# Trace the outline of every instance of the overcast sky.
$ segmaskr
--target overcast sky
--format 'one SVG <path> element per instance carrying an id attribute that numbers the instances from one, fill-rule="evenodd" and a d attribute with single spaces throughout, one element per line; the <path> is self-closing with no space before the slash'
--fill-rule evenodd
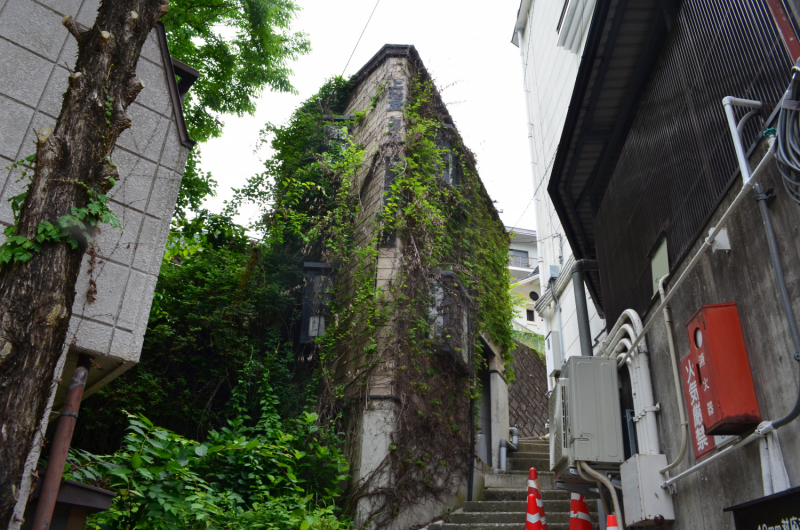
<path id="1" fill-rule="evenodd" d="M 467 146 L 476 153 L 481 178 L 507 225 L 535 228 L 532 181 L 527 140 L 519 49 L 510 43 L 520 0 L 381 0 L 344 74 L 353 75 L 385 44 L 412 44 L 443 93 L 443 97 Z M 218 196 L 207 201 L 207 208 L 217 212 L 222 209 L 223 201 L 231 197 L 231 187 L 241 186 L 248 177 L 262 170 L 262 161 L 270 156 L 268 147 L 253 153 L 259 132 L 267 122 L 284 124 L 298 105 L 314 94 L 329 76 L 340 75 L 375 4 L 375 0 L 299 0 L 302 11 L 294 22 L 294 29 L 307 33 L 313 50 L 291 65 L 295 75 L 290 79 L 300 94 L 296 95 L 265 92 L 259 100 L 256 115 L 243 117 L 225 116 L 223 136 L 202 146 L 203 169 L 211 172 L 219 184 Z M 245 224 L 255 211 L 243 210 L 238 222 Z"/>

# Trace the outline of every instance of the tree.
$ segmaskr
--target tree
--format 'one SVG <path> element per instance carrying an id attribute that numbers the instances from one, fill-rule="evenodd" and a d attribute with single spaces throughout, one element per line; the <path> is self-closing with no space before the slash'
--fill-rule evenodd
<path id="1" fill-rule="evenodd" d="M 78 57 L 54 130 L 44 128 L 38 132 L 35 173 L 0 257 L 0 348 L 0 520 L 5 524 L 10 520 L 26 456 L 30 451 L 36 428 L 45 410 L 56 365 L 64 347 L 81 260 L 97 223 L 115 219 L 105 206 L 106 194 L 119 175 L 110 157 L 120 133 L 132 124 L 125 111 L 145 85 L 134 76 L 141 49 L 153 26 L 170 9 L 165 0 L 106 0 L 101 3 L 94 26 L 84 30 L 69 16 L 62 21 L 78 43 Z"/>
<path id="2" fill-rule="evenodd" d="M 300 8 L 291 0 L 172 0 L 169 14 L 164 18 L 172 56 L 200 70 L 201 75 L 184 102 L 184 113 L 191 138 L 200 143 L 222 135 L 223 124 L 220 120 L 220 114 L 252 114 L 256 107 L 255 99 L 265 87 L 280 92 L 296 92 L 289 79 L 292 74 L 287 63 L 310 51 L 310 45 L 304 33 L 290 33 L 291 22 Z M 209 173 L 199 171 L 200 151 L 196 148 L 190 153 L 183 179 L 177 207 L 180 216 L 187 210 L 198 211 L 204 197 L 213 195 L 216 184 Z"/>

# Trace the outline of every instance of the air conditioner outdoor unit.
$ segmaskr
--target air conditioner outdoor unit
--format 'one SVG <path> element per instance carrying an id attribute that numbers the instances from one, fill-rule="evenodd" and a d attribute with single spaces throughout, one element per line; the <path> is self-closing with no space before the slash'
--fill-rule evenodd
<path id="1" fill-rule="evenodd" d="M 603 357 L 572 356 L 567 360 L 562 375 L 550 399 L 551 451 L 551 470 L 555 472 L 555 479 L 566 482 L 583 482 L 576 470 L 570 473 L 570 468 L 576 468 L 576 462 L 585 461 L 596 469 L 617 471 L 624 458 L 618 385 L 617 368 L 615 360 Z"/>

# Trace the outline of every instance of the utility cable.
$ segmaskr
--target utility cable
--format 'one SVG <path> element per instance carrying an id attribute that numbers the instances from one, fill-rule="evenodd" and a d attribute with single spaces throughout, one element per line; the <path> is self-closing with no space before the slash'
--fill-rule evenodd
<path id="1" fill-rule="evenodd" d="M 341 76 L 343 76 L 345 72 L 347 67 L 349 64 L 366 29 L 377 7 L 381 0 L 377 0 L 377 1 L 370 15 L 354 48 L 342 72 Z"/>
<path id="2" fill-rule="evenodd" d="M 797 85 L 799 68 L 794 65 L 792 81 L 782 101 L 778 121 L 776 158 L 778 167 L 783 177 L 783 183 L 791 199 L 800 205 L 800 89 Z"/>

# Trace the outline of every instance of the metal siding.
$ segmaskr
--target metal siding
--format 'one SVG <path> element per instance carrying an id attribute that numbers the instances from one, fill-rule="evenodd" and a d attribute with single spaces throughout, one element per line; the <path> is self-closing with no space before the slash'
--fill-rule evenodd
<path id="1" fill-rule="evenodd" d="M 681 260 L 722 197 L 738 175 L 738 169 L 721 101 L 726 94 L 770 102 L 762 116 L 763 120 L 788 86 L 792 64 L 764 0 L 685 0 L 644 94 L 617 164 L 599 208 L 593 231 L 598 234 L 597 251 L 603 277 L 603 293 L 607 317 L 613 323 L 624 309 L 631 307 L 641 312 L 646 310 L 652 296 L 649 254 L 663 232 L 667 236 L 671 269 Z M 745 139 L 749 145 L 759 139 L 761 124 L 755 119 L 746 129 Z"/>

